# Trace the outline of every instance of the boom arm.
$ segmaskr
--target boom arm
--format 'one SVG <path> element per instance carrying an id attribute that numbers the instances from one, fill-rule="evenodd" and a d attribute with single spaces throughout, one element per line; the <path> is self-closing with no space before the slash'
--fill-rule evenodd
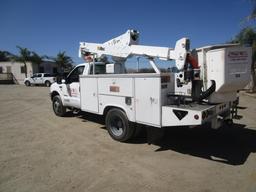
<path id="1" fill-rule="evenodd" d="M 177 41 L 174 49 L 172 48 L 164 47 L 148 46 L 138 45 L 139 37 L 139 33 L 134 30 L 128 30 L 127 32 L 120 36 L 106 42 L 102 44 L 82 42 L 80 42 L 79 57 L 88 53 L 96 55 L 96 57 L 100 57 L 103 55 L 110 55 L 116 57 L 123 58 L 125 59 L 133 55 L 142 56 L 146 56 L 150 58 L 158 58 L 164 60 L 176 60 L 176 66 L 179 70 L 183 69 L 186 61 L 186 57 L 189 49 L 189 41 L 187 38 L 183 38 Z"/>

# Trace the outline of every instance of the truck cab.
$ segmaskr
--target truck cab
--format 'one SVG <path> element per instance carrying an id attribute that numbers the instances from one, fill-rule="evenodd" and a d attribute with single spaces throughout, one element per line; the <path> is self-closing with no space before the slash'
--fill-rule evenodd
<path id="1" fill-rule="evenodd" d="M 73 109 L 81 109 L 80 94 L 80 89 L 79 76 L 81 75 L 85 76 L 95 74 L 105 74 L 106 72 L 106 66 L 104 63 L 100 62 L 95 62 L 95 66 L 91 63 L 83 63 L 76 66 L 68 75 L 66 79 L 62 79 L 61 83 L 57 83 L 57 82 L 53 83 L 50 88 L 52 100 L 55 94 L 60 95 L 61 101 L 64 106 L 69 107 Z"/>

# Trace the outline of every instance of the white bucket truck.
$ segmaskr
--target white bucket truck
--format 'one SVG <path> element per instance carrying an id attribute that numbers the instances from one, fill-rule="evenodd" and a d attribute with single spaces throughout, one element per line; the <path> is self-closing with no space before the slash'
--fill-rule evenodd
<path id="1" fill-rule="evenodd" d="M 74 68 L 65 80 L 60 84 L 56 83 L 52 84 L 50 89 L 53 109 L 57 116 L 64 116 L 67 109 L 84 111 L 100 115 L 104 115 L 107 129 L 112 138 L 119 141 L 126 141 L 132 138 L 135 131 L 135 124 L 141 124 L 158 128 L 177 126 L 188 126 L 192 127 L 208 123 L 213 128 L 219 128 L 224 121 L 232 122 L 231 110 L 232 104 L 237 99 L 237 91 L 245 87 L 249 80 L 250 75 L 251 53 L 251 48 L 229 44 L 203 47 L 190 51 L 188 38 L 183 38 L 177 41 L 174 49 L 165 47 L 144 46 L 138 45 L 139 37 L 139 33 L 135 30 L 128 30 L 126 33 L 102 44 L 82 42 L 80 43 L 79 56 L 85 59 L 86 63 L 78 65 Z M 147 58 L 152 67 L 153 72 L 149 73 L 127 73 L 125 66 L 125 61 L 132 56 L 141 56 Z M 165 60 L 174 60 L 177 68 L 176 72 L 168 72 L 162 73 L 156 63 L 156 59 Z M 113 63 L 108 62 L 105 56 L 112 56 Z"/>

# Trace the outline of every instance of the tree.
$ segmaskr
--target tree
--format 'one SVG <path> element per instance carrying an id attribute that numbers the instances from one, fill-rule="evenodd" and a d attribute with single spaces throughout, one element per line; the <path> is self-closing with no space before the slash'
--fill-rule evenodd
<path id="1" fill-rule="evenodd" d="M 32 52 L 30 58 L 31 64 L 32 62 L 33 71 L 36 71 L 34 70 L 36 66 L 38 71 L 39 65 L 45 60 L 43 59 L 48 57 L 46 56 L 41 56 L 34 52 Z"/>
<path id="2" fill-rule="evenodd" d="M 64 72 L 64 70 L 68 69 L 68 70 L 72 67 L 73 61 L 71 57 L 67 56 L 65 51 L 61 52 L 59 52 L 56 57 L 52 58 L 52 60 L 56 63 L 58 67 L 61 71 L 62 75 Z"/>
<path id="3" fill-rule="evenodd" d="M 256 65 L 256 32 L 255 28 L 247 26 L 240 31 L 231 42 L 232 43 L 238 43 L 244 45 L 253 47 L 252 48 L 252 54 L 251 73 L 251 81 L 249 85 L 250 91 L 251 92 L 256 92 L 256 71 L 255 73 Z M 249 16 L 246 17 L 246 21 L 255 21 L 256 19 L 256 0 L 251 0 L 252 6 L 252 10 L 249 15 Z"/>
<path id="4" fill-rule="evenodd" d="M 19 46 L 16 47 L 19 49 L 19 55 L 13 55 L 12 59 L 15 61 L 20 62 L 22 62 L 24 64 L 25 70 L 25 76 L 26 78 L 28 73 L 27 68 L 27 62 L 31 62 L 33 66 L 34 64 L 39 65 L 43 62 L 43 58 L 45 58 L 45 56 L 40 56 L 36 53 L 31 51 L 26 48 L 23 48 Z"/>
<path id="5" fill-rule="evenodd" d="M 251 73 L 251 79 L 252 79 L 250 87 L 252 93 L 256 91 L 256 78 L 255 74 L 256 62 L 256 36 L 255 27 L 253 31 L 253 29 L 247 31 L 247 36 L 245 36 L 245 40 L 247 37 L 247 40 L 250 44 L 252 47 L 252 56 Z M 252 10 L 250 14 L 247 18 L 248 21 L 255 21 L 256 19 L 256 0 L 251 0 L 252 6 Z"/>
<path id="6" fill-rule="evenodd" d="M 27 77 L 27 62 L 29 62 L 31 57 L 31 50 L 30 52 L 27 48 L 23 48 L 19 46 L 16 47 L 19 49 L 19 55 L 14 55 L 13 58 L 14 61 L 21 62 L 24 64 L 25 72 L 25 77 Z"/>
<path id="7" fill-rule="evenodd" d="M 251 92 L 255 92 L 256 90 L 256 78 L 255 74 L 256 62 L 256 32 L 254 28 L 250 27 L 246 27 L 242 29 L 231 42 L 232 43 L 238 43 L 244 45 L 253 47 L 252 48 L 252 56 L 251 73 L 251 82 L 249 87 Z"/>
<path id="8" fill-rule="evenodd" d="M 256 18 L 256 0 L 251 0 L 252 4 L 252 10 L 249 16 L 247 16 L 247 20 L 250 21 L 255 20 Z"/>
<path id="9" fill-rule="evenodd" d="M 254 42 L 256 39 L 256 32 L 254 28 L 250 27 L 246 27 L 242 29 L 235 37 L 232 41 L 232 43 L 239 43 L 245 45 L 252 46 Z"/>
<path id="10" fill-rule="evenodd" d="M 10 61 L 12 56 L 13 56 L 10 52 L 6 51 L 0 51 L 0 61 Z"/>

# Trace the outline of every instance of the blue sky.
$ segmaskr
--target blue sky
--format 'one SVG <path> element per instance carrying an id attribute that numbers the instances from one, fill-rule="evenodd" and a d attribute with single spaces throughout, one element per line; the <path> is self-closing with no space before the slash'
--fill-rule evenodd
<path id="1" fill-rule="evenodd" d="M 43 55 L 54 56 L 60 51 L 65 51 L 72 57 L 75 62 L 80 63 L 81 61 L 78 57 L 78 47 L 80 41 L 95 42 L 99 43 L 110 39 L 123 33 L 128 29 L 136 29 L 140 31 L 140 43 L 148 45 L 163 46 L 174 47 L 176 40 L 184 36 L 190 38 L 192 48 L 212 44 L 222 43 L 229 40 L 237 34 L 240 29 L 247 25 L 240 22 L 251 12 L 251 4 L 250 0 L 157 0 L 129 0 L 124 1 L 120 0 L 90 0 L 92 1 L 83 0 L 1 0 L 0 7 L 0 50 L 6 50 L 13 53 L 17 53 L 16 45 L 26 47 Z"/>

